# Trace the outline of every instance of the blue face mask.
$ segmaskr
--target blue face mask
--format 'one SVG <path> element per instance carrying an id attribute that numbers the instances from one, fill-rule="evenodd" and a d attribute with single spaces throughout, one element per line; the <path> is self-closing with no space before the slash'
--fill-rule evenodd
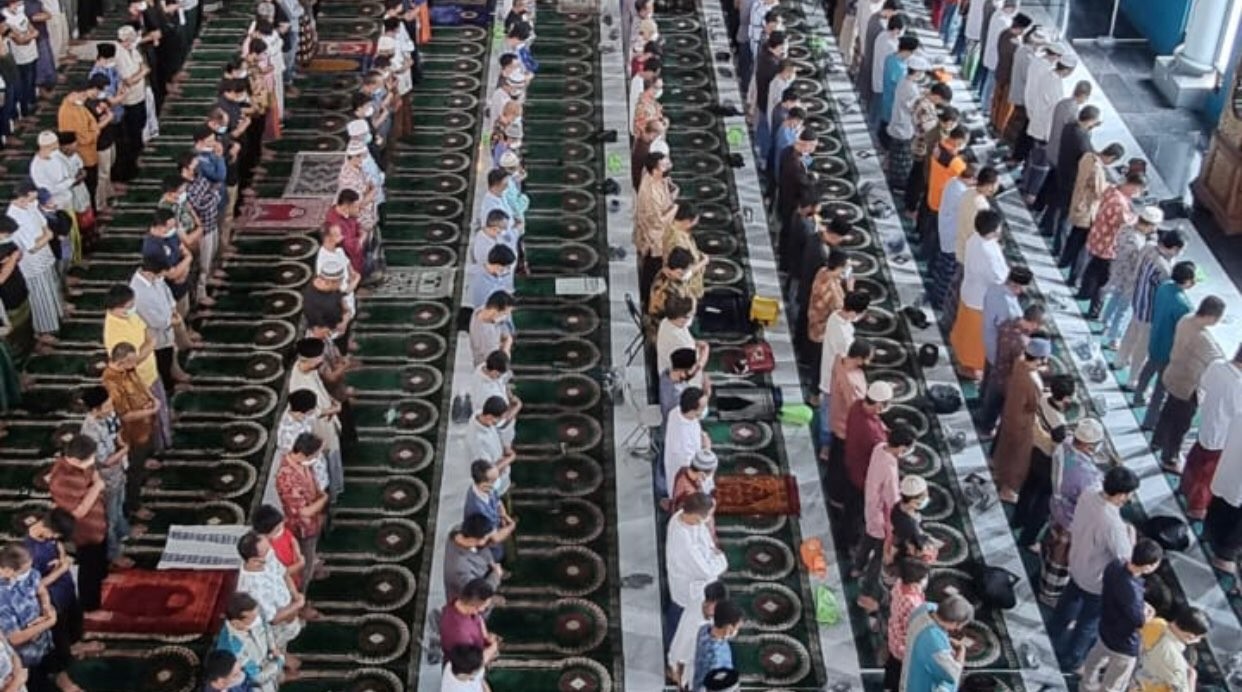
<path id="1" fill-rule="evenodd" d="M 802 163 L 809 169 L 812 164 L 812 156 L 809 154 L 802 154 L 801 159 Z"/>

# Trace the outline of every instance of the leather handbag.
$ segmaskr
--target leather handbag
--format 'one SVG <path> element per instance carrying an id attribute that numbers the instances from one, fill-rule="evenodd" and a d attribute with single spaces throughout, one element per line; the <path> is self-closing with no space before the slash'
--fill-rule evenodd
<path id="1" fill-rule="evenodd" d="M 771 372 L 775 367 L 775 359 L 771 346 L 766 342 L 754 342 L 743 346 L 745 368 L 749 373 L 756 374 Z"/>

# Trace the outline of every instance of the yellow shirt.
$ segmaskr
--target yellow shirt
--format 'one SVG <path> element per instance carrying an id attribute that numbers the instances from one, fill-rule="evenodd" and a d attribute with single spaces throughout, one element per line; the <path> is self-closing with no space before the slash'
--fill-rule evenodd
<path id="1" fill-rule="evenodd" d="M 121 343 L 130 343 L 136 349 L 140 349 L 146 338 L 147 325 L 136 313 L 126 318 L 119 318 L 109 313 L 105 316 L 104 331 L 104 345 L 110 358 L 112 348 Z M 159 377 L 154 352 L 138 363 L 136 370 L 143 384 L 149 387 L 155 383 Z"/>

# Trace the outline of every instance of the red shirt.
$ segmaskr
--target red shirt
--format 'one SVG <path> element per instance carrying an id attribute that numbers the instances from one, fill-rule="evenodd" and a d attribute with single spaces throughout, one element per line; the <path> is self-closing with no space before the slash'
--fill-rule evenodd
<path id="1" fill-rule="evenodd" d="M 1092 256 L 1109 260 L 1115 259 L 1117 240 L 1122 228 L 1137 223 L 1137 217 L 1133 212 L 1130 198 L 1115 185 L 1105 191 L 1088 236 L 1086 246 Z"/>
<path id="2" fill-rule="evenodd" d="M 281 532 L 279 536 L 273 537 L 269 537 L 269 543 L 278 559 L 285 567 L 289 567 L 296 562 L 296 555 L 295 544 L 296 540 L 291 531 L 287 530 Z"/>
<path id="3" fill-rule="evenodd" d="M 845 464 L 848 478 L 858 492 L 862 492 L 865 486 L 867 471 L 872 453 L 876 445 L 885 441 L 887 437 L 887 428 L 879 416 L 864 410 L 865 399 L 860 399 L 853 404 L 846 422 L 845 455 Z"/>
<path id="4" fill-rule="evenodd" d="M 446 654 L 457 646 L 476 646 L 484 650 L 488 646 L 482 617 L 478 614 L 470 615 L 463 614 L 456 608 L 454 604 L 450 603 L 443 608 L 440 621 L 440 634 L 442 650 Z"/>
<path id="5" fill-rule="evenodd" d="M 275 481 L 277 491 L 285 518 L 286 527 L 296 538 L 305 538 L 318 535 L 322 528 L 324 518 L 322 512 L 313 517 L 306 517 L 301 514 L 302 509 L 316 501 L 322 492 L 317 483 L 311 469 L 298 463 L 286 461 L 282 457 Z"/>
<path id="6" fill-rule="evenodd" d="M 324 224 L 325 228 L 335 225 L 341 229 L 342 235 L 342 247 L 349 259 L 354 272 L 362 275 L 364 264 L 364 250 L 362 246 L 362 232 L 360 223 L 357 217 L 347 217 L 340 213 L 334 205 L 326 214 Z"/>

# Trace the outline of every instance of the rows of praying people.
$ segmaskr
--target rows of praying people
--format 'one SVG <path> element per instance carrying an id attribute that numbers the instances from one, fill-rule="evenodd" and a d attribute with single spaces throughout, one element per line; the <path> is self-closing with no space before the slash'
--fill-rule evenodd
<path id="1" fill-rule="evenodd" d="M 82 390 L 82 429 L 63 443 L 47 479 L 54 509 L 30 527 L 27 541 L 0 549 L 0 626 L 7 638 L 0 668 L 4 689 L 79 690 L 67 671 L 71 660 L 100 654 L 99 640 L 82 642 L 83 614 L 101 608 L 101 586 L 109 571 L 133 568 L 125 543 L 144 534 L 153 512 L 142 504 L 142 488 L 157 482 L 163 453 L 175 447 L 170 397 L 192 381 L 182 367 L 187 352 L 203 346 L 190 321 L 211 313 L 214 291 L 228 275 L 219 262 L 233 255 L 232 233 L 240 199 L 253 196 L 250 185 L 268 157 L 262 145 L 279 137 L 286 93 L 296 94 L 295 71 L 316 53 L 315 6 L 262 0 L 234 58 L 224 68 L 216 98 L 171 173 L 163 177 L 132 280 L 106 290 L 103 340 L 108 359 L 98 383 Z M 382 281 L 383 169 L 388 138 L 402 134 L 417 73 L 418 44 L 430 39 L 426 5 L 388 0 L 370 69 L 354 98 L 345 161 L 339 175 L 336 205 L 328 212 L 312 282 L 305 287 L 303 323 L 285 409 L 276 427 L 275 491 L 279 506 L 261 506 L 237 546 L 241 563 L 235 592 L 228 598 L 225 622 L 205 663 L 204 690 L 273 690 L 297 676 L 301 662 L 286 649 L 306 621 L 321 615 L 304 601 L 307 584 L 327 572 L 316 552 L 318 538 L 329 529 L 332 504 L 343 490 L 343 443 L 354 439 L 344 372 L 352 367 L 350 326 L 363 290 Z M 155 120 L 166 95 L 178 95 L 182 61 L 199 27 L 198 4 L 167 2 L 156 8 L 135 0 L 115 42 L 99 42 L 88 80 L 71 87 L 58 112 L 59 130 L 39 132 L 29 180 L 19 183 L 0 227 L 0 292 L 7 409 L 21 401 L 10 354 L 54 350 L 61 319 L 72 311 L 65 296 L 75 283 L 68 270 L 89 264 L 95 240 L 106 235 L 114 199 L 138 174 L 144 142 L 159 135 Z M 21 32 L 6 10 L 9 32 L 4 47 L 16 53 Z M 79 10 L 93 19 L 98 3 L 83 2 Z"/>

